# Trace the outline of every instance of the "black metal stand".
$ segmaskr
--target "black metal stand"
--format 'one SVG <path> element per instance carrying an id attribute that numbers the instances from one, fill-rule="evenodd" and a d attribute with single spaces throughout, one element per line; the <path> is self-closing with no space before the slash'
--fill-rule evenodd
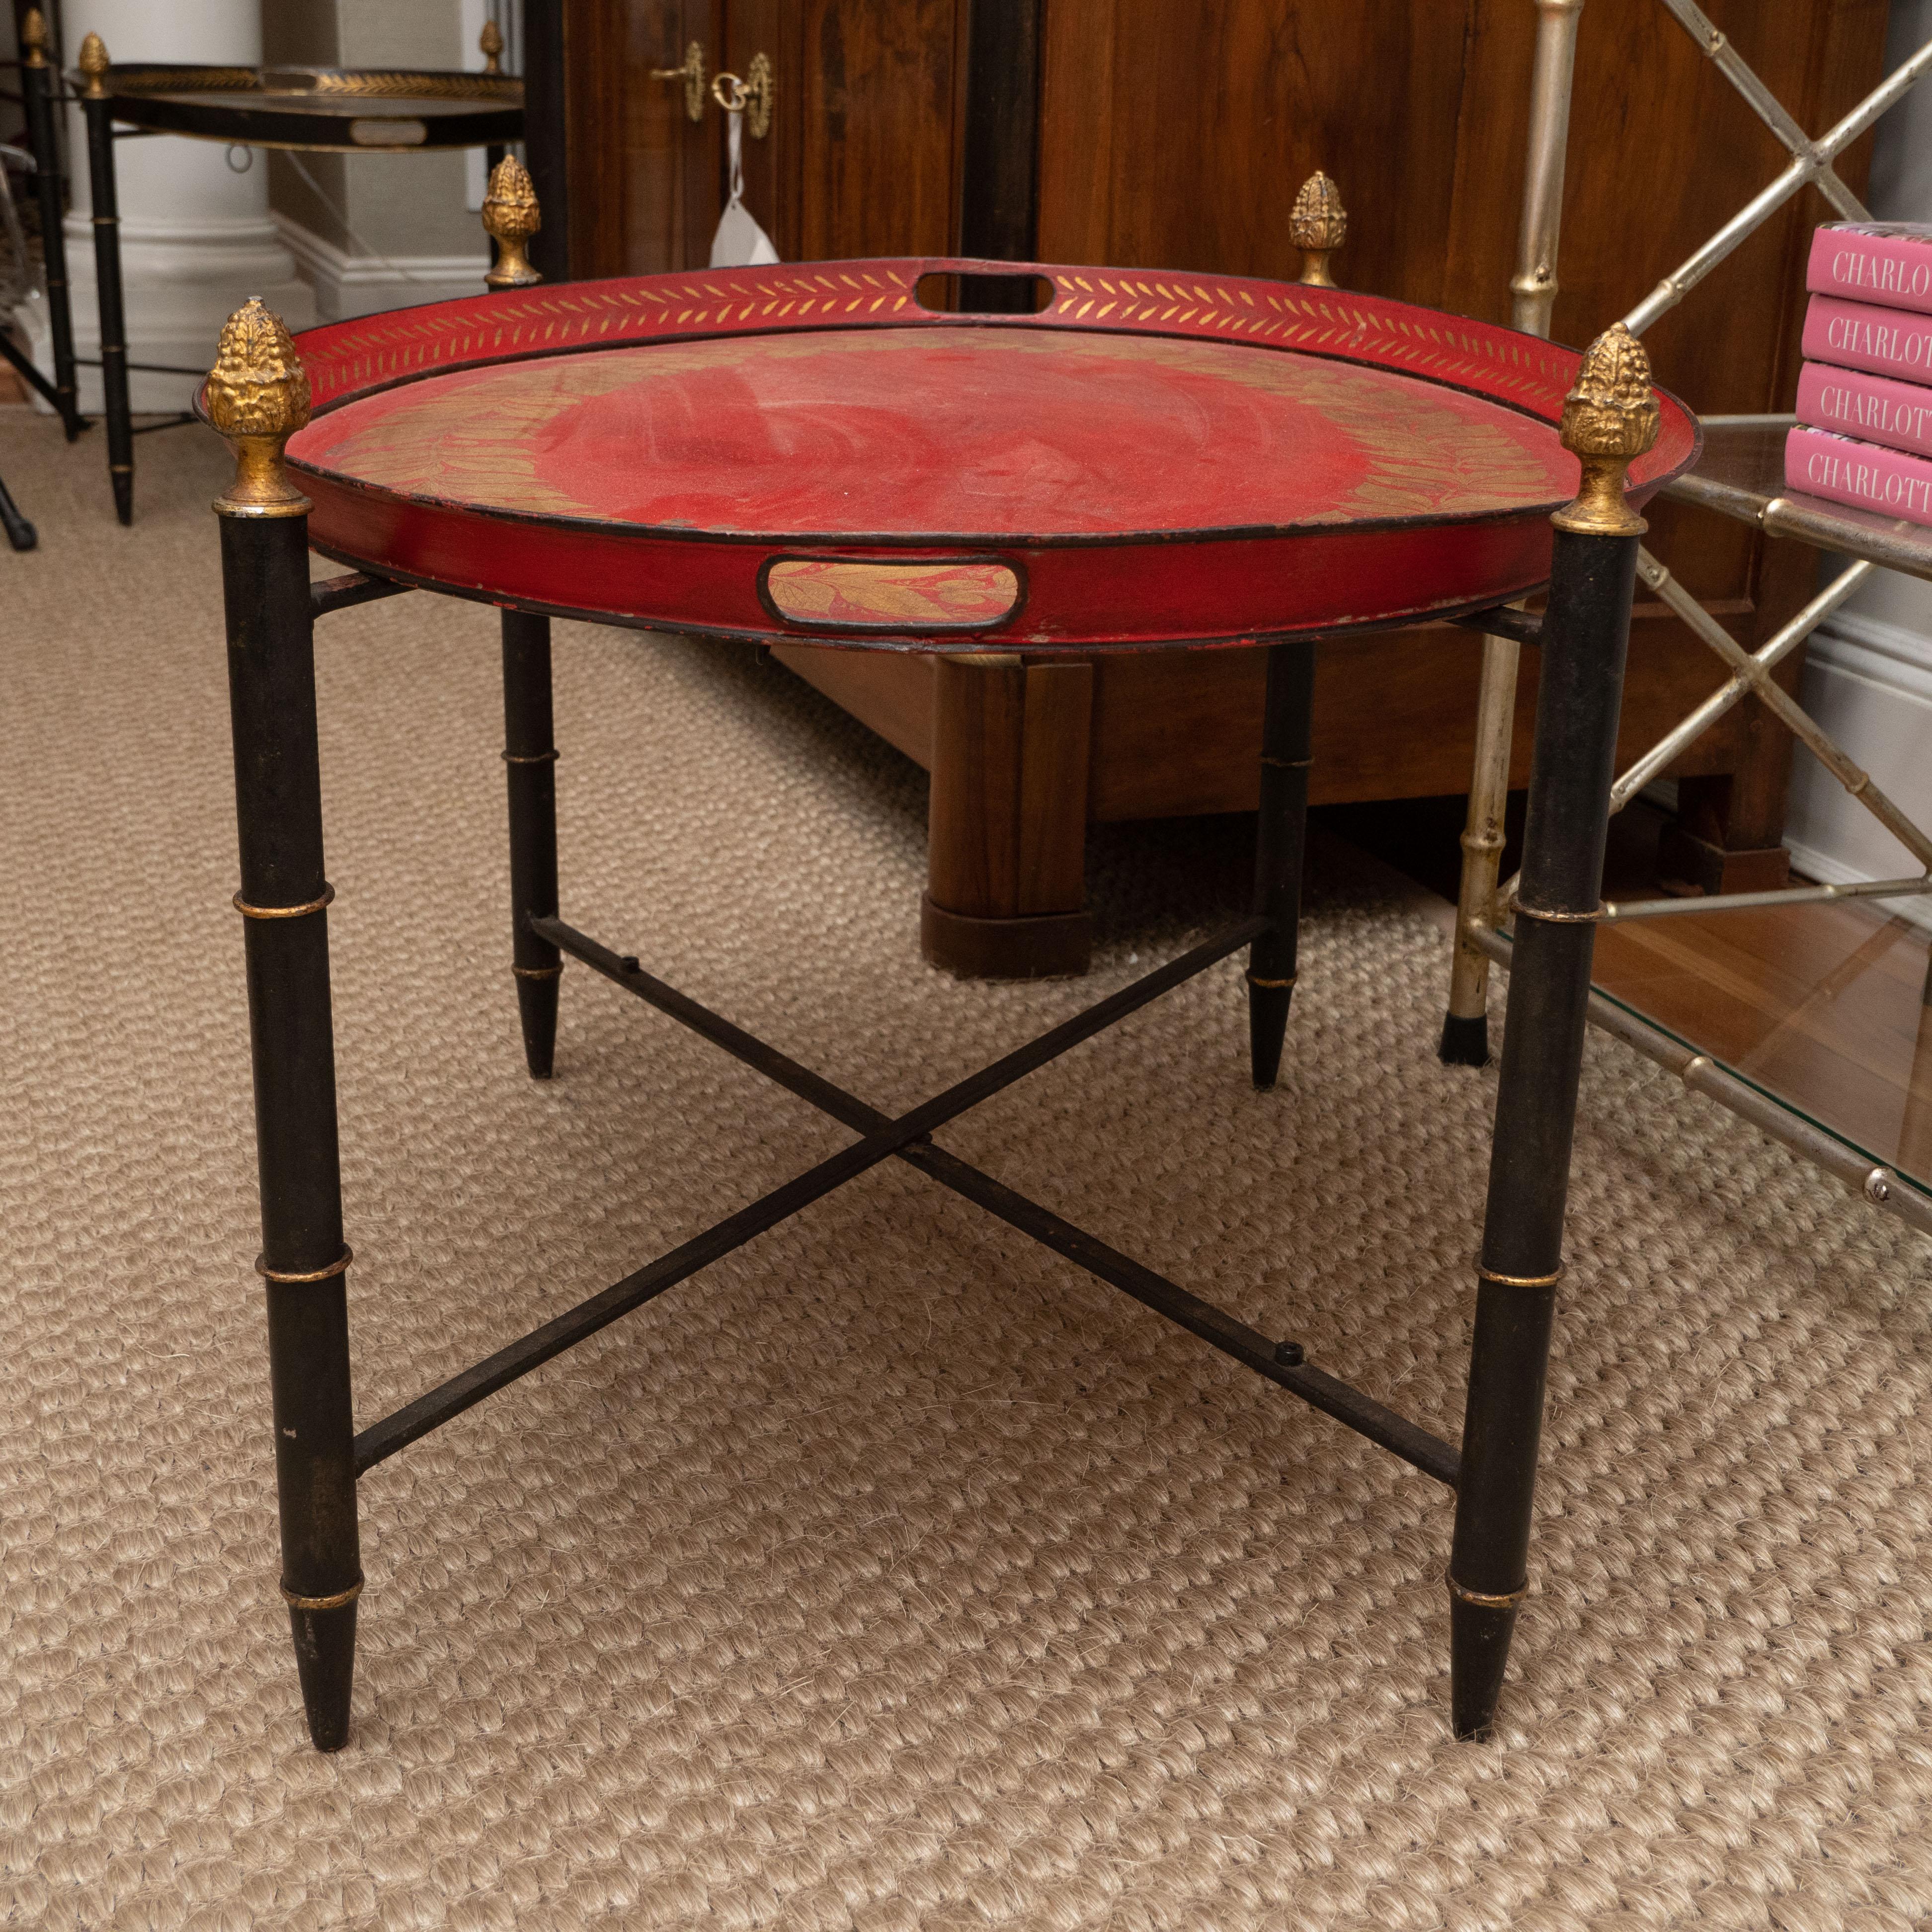
<path id="1" fill-rule="evenodd" d="M 1294 970 L 1313 650 L 1304 643 L 1272 647 L 1256 914 L 906 1114 L 890 1118 L 558 919 L 548 622 L 506 613 L 503 638 L 515 960 L 527 1058 L 537 1078 L 550 1072 L 558 968 L 566 953 L 840 1120 L 860 1138 L 818 1166 L 351 1437 L 341 1236 L 312 669 L 314 616 L 406 588 L 361 574 L 308 587 L 304 569 L 304 518 L 230 518 L 223 524 L 265 1236 L 285 1576 L 311 1735 L 327 1750 L 346 1738 L 358 1574 L 354 1486 L 361 1475 L 446 1422 L 874 1166 L 901 1159 L 1459 1492 L 1452 1581 L 1453 1717 L 1459 1735 L 1479 1735 L 1492 1720 L 1525 1571 L 1544 1372 L 1556 1275 L 1618 699 L 1634 564 L 1635 538 L 1558 536 L 1525 877 L 1530 909 L 1513 978 L 1463 1451 L 1309 1362 L 1300 1343 L 1270 1338 L 932 1143 L 945 1123 L 1219 962 L 1249 947 L 1257 1082 L 1271 1080 L 1278 1066 Z"/>
<path id="2" fill-rule="evenodd" d="M 1558 529 L 1547 611 L 1540 627 L 1543 658 L 1514 956 L 1500 1073 L 1449 1585 L 1451 1597 L 1452 1721 L 1459 1737 L 1481 1736 L 1492 1723 L 1519 1606 L 1524 1594 L 1548 1350 L 1562 1258 L 1562 1238 L 1639 537 L 1580 534 Z"/>
<path id="3" fill-rule="evenodd" d="M 123 526 L 131 524 L 134 465 L 124 303 L 122 283 L 112 103 L 105 98 L 83 97 L 81 101 L 87 132 L 100 331 L 100 362 L 110 478 L 117 518 Z"/>
<path id="4" fill-rule="evenodd" d="M 68 441 L 73 442 L 88 424 L 78 408 L 71 304 L 65 255 L 62 184 L 52 104 L 52 70 L 45 64 L 29 62 L 22 65 L 21 76 L 29 146 L 35 160 L 36 192 L 41 231 L 44 272 L 56 376 L 50 400 L 60 416 Z"/>
<path id="5" fill-rule="evenodd" d="M 1307 794 L 1311 757 L 1315 645 L 1305 640 L 1270 646 L 1265 689 L 1256 854 L 1256 913 L 1268 921 L 1268 929 L 1252 946 L 1247 972 L 1252 1078 L 1258 1090 L 1270 1090 L 1277 1077 L 1295 979 Z"/>
<path id="6" fill-rule="evenodd" d="M 933 1143 L 946 1123 L 1214 965 L 1248 948 L 1252 1074 L 1258 1088 L 1276 1078 L 1294 979 L 1316 648 L 1306 640 L 1270 647 L 1254 913 L 904 1114 L 889 1118 L 559 918 L 549 620 L 511 610 L 502 619 L 514 956 L 529 1070 L 550 1076 L 560 967 L 566 954 L 842 1123 L 859 1138 L 817 1165 L 358 1432 L 352 1431 L 342 1234 L 313 664 L 315 617 L 408 588 L 364 573 L 308 584 L 306 506 L 279 467 L 281 443 L 308 411 L 284 376 L 276 427 L 258 395 L 238 396 L 274 321 L 251 306 L 232 318 L 208 392 L 211 418 L 237 448 L 237 482 L 220 509 L 248 976 L 284 1576 L 310 1734 L 324 1750 L 347 1738 L 359 1572 L 355 1485 L 362 1475 L 435 1429 L 872 1168 L 900 1159 L 1458 1492 L 1450 1571 L 1452 1722 L 1459 1736 L 1481 1736 L 1492 1725 L 1526 1576 L 1538 1448 L 1640 524 L 1622 499 L 1623 464 L 1656 434 L 1646 364 L 1620 329 L 1594 345 L 1564 412 L 1565 446 L 1584 455 L 1584 490 L 1557 523 L 1547 616 L 1506 617 L 1544 650 L 1518 929 L 1496 1122 L 1463 1443 L 1460 1450 L 1307 1360 L 1302 1343 L 1271 1339 Z M 1506 620 L 1492 610 L 1461 621 L 1489 628 Z"/>
<path id="7" fill-rule="evenodd" d="M 532 1078 L 547 1080 L 552 1076 L 562 966 L 557 945 L 537 932 L 532 921 L 554 918 L 558 910 L 555 785 L 550 624 L 548 617 L 506 610 L 502 617 L 502 648 L 512 907 L 513 964 L 527 1065 Z"/>
<path id="8" fill-rule="evenodd" d="M 324 878 L 306 515 L 225 514 L 220 520 L 242 878 L 235 904 L 244 916 L 262 1235 L 257 1270 L 265 1276 L 282 1547 L 282 1579 L 310 1735 L 319 1749 L 338 1750 L 347 1741 L 358 1595 L 361 1592 L 344 1275 L 352 1257 L 343 1240 L 326 908 L 333 895 Z"/>
<path id="9" fill-rule="evenodd" d="M 4 479 L 0 479 L 0 528 L 4 528 L 10 546 L 18 553 L 29 550 L 38 546 L 38 532 L 19 509 L 6 488 Z"/>

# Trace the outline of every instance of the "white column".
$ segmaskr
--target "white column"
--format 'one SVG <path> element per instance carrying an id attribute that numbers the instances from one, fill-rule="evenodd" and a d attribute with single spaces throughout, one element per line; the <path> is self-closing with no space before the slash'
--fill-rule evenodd
<path id="1" fill-rule="evenodd" d="M 250 295 L 259 296 L 295 329 L 314 321 L 314 300 L 268 214 L 267 165 L 261 153 L 237 149 L 232 157 L 246 172 L 231 169 L 230 151 L 219 143 L 169 136 L 140 136 L 116 143 L 122 265 L 130 361 L 167 363 L 205 370 L 212 362 L 220 324 Z M 70 0 L 65 10 L 66 57 L 71 68 L 87 32 L 99 33 L 115 63 L 147 61 L 258 65 L 262 56 L 259 0 Z M 85 131 L 78 110 L 70 110 L 74 195 L 66 231 L 78 355 L 98 356 L 98 327 Z M 136 411 L 187 408 L 198 379 L 135 373 L 130 381 Z M 98 373 L 81 370 L 82 407 L 92 412 L 100 408 Z"/>

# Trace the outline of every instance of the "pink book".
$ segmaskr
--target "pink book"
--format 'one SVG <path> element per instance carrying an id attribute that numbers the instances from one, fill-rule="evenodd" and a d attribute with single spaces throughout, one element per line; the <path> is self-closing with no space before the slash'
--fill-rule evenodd
<path id="1" fill-rule="evenodd" d="M 1932 458 L 1932 387 L 1808 362 L 1802 368 L 1797 391 L 1796 414 L 1806 425 Z"/>
<path id="2" fill-rule="evenodd" d="M 1919 382 L 1932 380 L 1932 316 L 1814 294 L 1808 302 L 1802 343 L 1804 356 L 1812 360 Z"/>
<path id="3" fill-rule="evenodd" d="M 1913 224 L 1844 223 L 1823 225 L 1816 231 L 1808 266 L 1807 289 L 1816 292 L 1922 312 L 1932 312 L 1932 225 Z"/>
<path id="4" fill-rule="evenodd" d="M 1932 526 L 1932 461 L 1801 425 L 1788 433 L 1784 469 L 1787 488 L 1922 526 Z"/>

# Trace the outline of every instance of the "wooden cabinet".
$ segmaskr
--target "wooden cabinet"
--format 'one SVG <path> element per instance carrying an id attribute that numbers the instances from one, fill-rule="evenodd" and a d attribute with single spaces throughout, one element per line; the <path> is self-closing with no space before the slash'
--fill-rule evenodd
<path id="1" fill-rule="evenodd" d="M 760 50 L 774 60 L 778 96 L 770 139 L 747 144 L 747 200 L 787 259 L 956 250 L 963 203 L 982 236 L 1034 226 L 1040 259 L 1293 276 L 1286 214 L 1298 184 L 1318 166 L 1339 182 L 1350 212 L 1350 242 L 1334 266 L 1344 285 L 1507 321 L 1526 136 L 1534 0 L 567 0 L 574 272 L 592 274 L 702 265 L 720 201 L 722 117 L 693 127 L 650 68 L 675 66 L 692 38 L 738 71 Z M 1084 956 L 1078 854 L 1085 822 L 1252 808 L 1262 670 L 1254 653 L 1120 658 L 1078 673 L 1082 703 L 1054 668 L 992 654 L 972 674 L 799 648 L 776 655 L 934 771 L 935 846 L 927 939 L 946 964 L 980 970 L 1067 970 Z M 1591 0 L 1582 15 L 1554 334 L 1580 342 L 1628 309 L 1780 170 L 1784 151 L 1656 0 Z M 1434 628 L 1323 647 L 1311 795 L 1316 802 L 1457 792 L 1467 786 L 1478 644 L 1460 632 Z M 1706 413 L 1788 407 L 1796 379 L 1804 249 L 1825 206 L 1808 191 L 1791 202 L 1646 336 L 1660 380 Z M 1702 884 L 1776 883 L 1790 741 L 1748 702 L 1685 754 L 1674 868 Z M 1882 67 L 1884 0 L 1707 0 L 1711 18 L 1808 129 L 1828 127 L 1876 81 Z M 1816 559 L 1714 516 L 1662 504 L 1652 510 L 1652 546 L 1748 644 L 1762 640 L 1809 596 Z M 1631 755 L 1722 680 L 1717 661 L 1660 606 L 1638 608 L 1622 748 Z M 996 184 L 986 164 L 987 74 L 1006 61 L 992 102 L 1012 166 Z M 1528 655 L 1519 715 L 1515 782 L 1526 778 L 1534 654 Z M 1855 185 L 1867 166 L 1868 141 L 1840 164 Z"/>
<path id="2" fill-rule="evenodd" d="M 570 91 L 572 272 L 581 278 L 704 267 L 724 195 L 724 117 L 707 95 L 701 122 L 688 118 L 682 82 L 652 76 L 682 65 L 693 44 L 701 50 L 706 74 L 747 72 L 754 55 L 764 52 L 775 67 L 777 106 L 767 137 L 744 141 L 745 199 L 786 260 L 910 253 L 945 254 L 952 248 L 960 190 L 968 5 L 961 0 L 566 0 L 566 28 Z"/>

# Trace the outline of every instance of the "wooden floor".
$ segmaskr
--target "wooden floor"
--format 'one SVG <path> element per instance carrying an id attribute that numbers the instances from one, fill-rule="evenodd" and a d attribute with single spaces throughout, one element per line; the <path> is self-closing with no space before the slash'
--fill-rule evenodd
<path id="1" fill-rule="evenodd" d="M 1868 902 L 1678 915 L 1606 927 L 1599 932 L 1594 980 L 1605 992 L 1873 1155 L 1924 1183 L 1932 1180 L 1932 934 Z M 1609 896 L 1657 897 L 1654 887 L 1634 890 L 1628 848 L 1612 855 Z"/>
<path id="2" fill-rule="evenodd" d="M 1606 926 L 1599 934 L 1594 976 L 1597 987 L 1882 1161 L 1932 1187 L 1932 934 L 1866 902 L 1680 916 Z M 1459 800 L 1317 812 L 1315 822 L 1393 865 L 1433 893 L 1451 928 L 1462 802 Z M 1606 871 L 1606 896 L 1626 900 L 1657 898 L 1654 854 L 1663 816 L 1639 802 L 1615 822 Z"/>

